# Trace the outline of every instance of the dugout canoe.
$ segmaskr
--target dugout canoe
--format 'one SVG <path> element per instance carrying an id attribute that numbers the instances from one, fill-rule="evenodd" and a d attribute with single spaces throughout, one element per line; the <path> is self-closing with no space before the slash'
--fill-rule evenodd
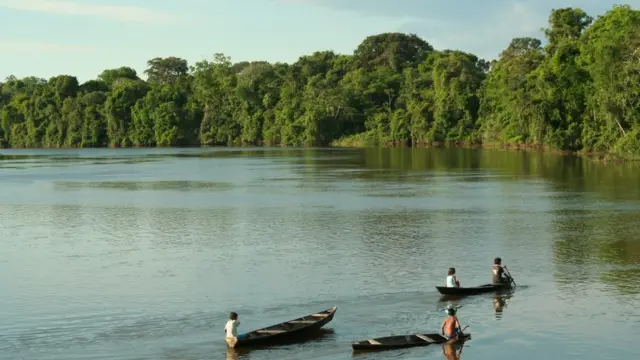
<path id="1" fill-rule="evenodd" d="M 446 295 L 470 295 L 486 293 L 509 289 L 512 287 L 510 283 L 506 283 L 504 284 L 486 284 L 474 287 L 459 287 L 461 288 L 454 287 L 436 286 L 436 288 L 441 294 Z"/>
<path id="2" fill-rule="evenodd" d="M 241 348 L 273 345 L 286 343 L 290 341 L 297 341 L 316 332 L 332 320 L 337 310 L 336 306 L 329 309 L 267 327 L 256 330 L 240 335 L 238 339 L 225 339 L 228 346 L 232 348 Z"/>
<path id="3" fill-rule="evenodd" d="M 423 346 L 427 346 L 433 344 L 440 344 L 448 342 L 464 341 L 471 337 L 471 333 L 464 333 L 464 335 L 458 335 L 458 337 L 454 339 L 448 339 L 441 335 L 436 333 L 430 334 L 416 334 L 395 336 L 383 337 L 360 341 L 351 344 L 354 351 L 369 350 L 389 350 Z"/>

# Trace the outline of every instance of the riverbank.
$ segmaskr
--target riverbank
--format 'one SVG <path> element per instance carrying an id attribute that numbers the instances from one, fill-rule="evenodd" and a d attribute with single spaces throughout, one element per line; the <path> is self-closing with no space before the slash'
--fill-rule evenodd
<path id="1" fill-rule="evenodd" d="M 429 148 L 454 148 L 477 149 L 485 149 L 502 151 L 529 152 L 542 152 L 562 156 L 579 156 L 594 161 L 605 163 L 619 163 L 640 161 L 640 154 L 632 154 L 628 156 L 624 156 L 613 153 L 598 152 L 585 150 L 577 151 L 573 151 L 553 148 L 548 146 L 517 143 L 483 142 L 454 141 L 434 142 L 425 142 L 414 144 L 389 142 L 384 144 L 380 144 L 370 139 L 363 133 L 333 141 L 330 145 L 331 147 L 352 148 L 385 147 L 406 147 Z"/>
<path id="2" fill-rule="evenodd" d="M 499 151 L 544 153 L 561 156 L 574 156 L 605 164 L 610 163 L 619 163 L 640 162 L 640 155 L 634 155 L 626 157 L 611 153 L 561 150 L 539 145 L 500 143 L 485 143 L 456 141 L 438 142 L 426 142 L 415 144 L 410 144 L 406 142 L 400 143 L 391 143 L 379 144 L 374 142 L 360 141 L 355 137 L 351 137 L 334 141 L 328 145 L 316 147 L 319 148 L 445 148 L 478 149 L 494 150 Z M 2 156 L 2 150 L 60 150 L 67 149 L 71 150 L 92 149 L 159 149 L 182 148 L 248 148 L 252 147 L 265 148 L 271 147 L 282 148 L 314 148 L 311 146 L 296 146 L 265 144 L 261 145 L 247 144 L 235 144 L 231 145 L 203 146 L 205 145 L 190 145 L 170 147 L 121 146 L 89 147 L 39 147 L 27 148 L 23 147 L 15 148 L 0 148 L 0 159 Z"/>

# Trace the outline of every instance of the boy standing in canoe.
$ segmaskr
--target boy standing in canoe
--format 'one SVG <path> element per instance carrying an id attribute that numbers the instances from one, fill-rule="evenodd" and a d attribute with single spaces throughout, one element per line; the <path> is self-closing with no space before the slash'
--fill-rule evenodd
<path id="1" fill-rule="evenodd" d="M 441 327 L 441 332 L 443 336 L 449 340 L 456 338 L 459 335 L 463 335 L 462 328 L 456 315 L 456 309 L 451 307 L 447 311 L 449 316 L 445 319 Z"/>
<path id="2" fill-rule="evenodd" d="M 235 312 L 230 312 L 230 320 L 226 323 L 225 328 L 225 332 L 226 336 L 225 340 L 230 347 L 234 347 L 239 337 L 237 330 L 238 325 L 240 325 L 240 321 L 238 319 L 238 314 Z"/>

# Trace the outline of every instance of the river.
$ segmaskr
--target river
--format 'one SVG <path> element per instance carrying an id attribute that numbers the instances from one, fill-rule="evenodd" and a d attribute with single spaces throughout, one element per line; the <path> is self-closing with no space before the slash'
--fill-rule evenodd
<path id="1" fill-rule="evenodd" d="M 462 305 L 457 315 L 473 337 L 462 346 L 460 359 L 571 359 L 590 360 L 638 358 L 640 343 L 636 343 L 640 325 L 640 166 L 633 164 L 602 165 L 577 158 L 536 153 L 449 149 L 94 149 L 90 150 L 0 150 L 0 358 L 33 360 L 270 359 L 444 359 L 442 345 L 363 355 L 352 355 L 351 342 L 375 337 L 416 332 L 438 332 L 448 304 Z M 242 333 L 338 305 L 336 316 L 322 336 L 309 342 L 244 352 L 226 351 L 223 328 L 231 310 L 239 313 Z M 507 298 L 484 295 L 443 301 L 434 286 L 444 284 L 448 268 L 454 266 L 463 287 L 488 283 L 493 258 L 500 255 L 519 285 Z"/>

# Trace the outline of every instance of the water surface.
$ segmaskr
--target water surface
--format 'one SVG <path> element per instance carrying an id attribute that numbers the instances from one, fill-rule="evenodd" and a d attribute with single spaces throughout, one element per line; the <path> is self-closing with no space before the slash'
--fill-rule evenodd
<path id="1" fill-rule="evenodd" d="M 101 150 L 2 150 L 0 162 L 0 359 L 123 359 L 403 359 L 446 358 L 440 346 L 353 356 L 350 342 L 385 335 L 438 331 L 448 304 L 463 305 L 458 315 L 473 337 L 462 348 L 461 359 L 524 359 L 556 358 L 590 360 L 630 358 L 640 356 L 640 345 L 634 341 L 640 326 L 640 172 L 637 165 L 599 165 L 575 158 L 541 154 L 449 149 L 305 149 L 191 149 Z M 223 329 L 230 310 L 240 313 L 241 330 L 251 330 L 335 306 L 339 306 L 335 319 L 326 327 L 333 330 L 307 343 L 243 352 L 226 351 Z M 444 283 L 447 268 L 453 265 L 463 286 L 489 282 L 492 258 L 500 255 L 520 286 L 506 298 L 486 295 L 443 301 L 433 286 Z"/>

